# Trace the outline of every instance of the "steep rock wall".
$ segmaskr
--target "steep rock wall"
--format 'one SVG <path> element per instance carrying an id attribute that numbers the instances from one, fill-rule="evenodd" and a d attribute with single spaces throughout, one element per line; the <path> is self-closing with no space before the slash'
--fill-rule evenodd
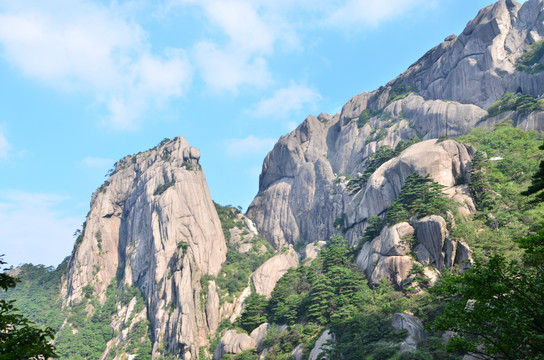
<path id="1" fill-rule="evenodd" d="M 171 352 L 187 358 L 196 358 L 199 347 L 207 343 L 207 334 L 215 329 L 209 329 L 204 308 L 200 303 L 200 277 L 205 274 L 217 275 L 225 259 L 226 247 L 219 219 L 216 212 L 199 162 L 200 154 L 198 150 L 190 146 L 184 138 L 179 137 L 146 152 L 124 158 L 117 163 L 113 173 L 101 188 L 93 194 L 90 211 L 87 218 L 82 239 L 75 247 L 62 286 L 62 294 L 65 305 L 73 305 L 82 300 L 84 291 L 90 287 L 101 302 L 105 301 L 105 290 L 112 282 L 117 286 L 124 284 L 138 286 L 146 300 L 147 312 L 154 338 L 154 354 L 162 346 Z M 207 309 L 216 313 L 219 309 Z"/>

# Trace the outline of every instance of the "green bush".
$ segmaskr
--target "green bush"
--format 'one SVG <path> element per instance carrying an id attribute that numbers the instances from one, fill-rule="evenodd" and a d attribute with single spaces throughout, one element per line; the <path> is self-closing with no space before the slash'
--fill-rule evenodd
<path id="1" fill-rule="evenodd" d="M 175 183 L 176 182 L 172 181 L 158 186 L 154 192 L 153 195 L 160 195 L 164 193 L 168 188 L 172 187 Z"/>
<path id="2" fill-rule="evenodd" d="M 416 171 L 406 178 L 400 193 L 396 200 L 390 205 L 387 211 L 386 220 L 389 225 L 393 225 L 400 222 L 409 221 L 412 216 L 416 215 L 420 217 L 436 214 L 441 214 L 452 208 L 452 200 L 446 197 L 442 190 L 444 186 L 439 184 L 432 180 L 428 174 L 422 178 Z"/>
<path id="3" fill-rule="evenodd" d="M 529 50 L 525 53 L 518 59 L 516 67 L 518 70 L 526 72 L 532 74 L 540 72 L 544 70 L 544 67 L 539 63 L 544 55 L 544 40 L 540 40 L 530 45 Z"/>
<path id="4" fill-rule="evenodd" d="M 507 111 L 515 111 L 526 114 L 531 112 L 544 110 L 544 100 L 535 98 L 529 95 L 516 95 L 512 93 L 506 93 L 503 97 L 492 104 L 488 109 L 488 117 L 492 117 L 500 114 Z"/>

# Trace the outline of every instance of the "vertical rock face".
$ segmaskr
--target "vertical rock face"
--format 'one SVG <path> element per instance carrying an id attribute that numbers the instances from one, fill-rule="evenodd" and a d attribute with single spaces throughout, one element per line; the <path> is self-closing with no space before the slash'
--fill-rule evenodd
<path id="1" fill-rule="evenodd" d="M 366 189 L 354 190 L 349 188 L 349 178 L 359 178 L 368 166 L 369 156 L 382 146 L 387 145 L 394 148 L 400 141 L 407 141 L 416 136 L 423 140 L 437 139 L 441 136 L 455 137 L 467 133 L 477 125 L 490 127 L 509 116 L 517 127 L 544 131 L 542 110 L 529 113 L 511 111 L 489 118 L 486 109 L 507 92 L 541 97 L 544 93 L 544 72 L 527 72 L 517 67 L 520 57 L 536 42 L 544 40 L 544 0 L 528 0 L 522 5 L 512 0 L 502 0 L 479 11 L 476 18 L 469 22 L 461 35 L 447 37 L 444 42 L 429 51 L 400 76 L 377 90 L 355 96 L 346 103 L 339 114 L 310 116 L 294 131 L 282 137 L 265 159 L 260 179 L 259 192 L 246 213 L 255 223 L 260 233 L 277 247 L 289 244 L 326 240 L 358 222 L 347 216 L 348 222 L 337 226 L 344 213 L 366 216 L 364 212 L 376 214 L 381 200 L 392 201 L 398 192 L 391 188 L 386 192 L 391 199 L 372 199 L 362 206 L 360 202 Z M 350 239 L 360 235 L 364 225 L 360 221 L 353 231 L 346 233 Z M 420 161 L 427 162 L 425 153 L 420 153 L 413 161 L 414 167 Z"/>
<path id="2" fill-rule="evenodd" d="M 543 14 L 543 0 L 529 0 L 522 5 L 512 0 L 502 0 L 481 10 L 458 37 L 450 36 L 442 43 L 431 50 L 394 81 L 413 87 L 426 99 L 448 99 L 467 104 L 473 104 L 483 107 L 488 107 L 506 92 L 520 92 L 539 97 L 544 91 L 544 73 L 530 75 L 516 70 L 516 62 L 520 55 L 527 49 L 528 45 L 540 40 L 544 37 Z"/>
<path id="3" fill-rule="evenodd" d="M 105 301 L 105 290 L 112 283 L 116 286 L 122 284 L 135 285 L 140 289 L 146 301 L 148 317 L 155 342 L 154 353 L 161 346 L 170 351 L 189 358 L 196 358 L 199 347 L 207 343 L 207 333 L 216 329 L 208 327 L 204 307 L 200 303 L 200 277 L 205 274 L 218 275 L 226 256 L 225 239 L 199 161 L 200 154 L 198 150 L 190 146 L 184 138 L 179 137 L 146 152 L 124 158 L 117 163 L 112 174 L 102 187 L 93 194 L 90 211 L 85 224 L 82 239 L 75 247 L 63 282 L 62 293 L 66 305 L 77 304 L 83 297 L 83 292 L 91 289 L 101 302 Z M 218 309 L 205 309 L 209 312 L 217 314 Z"/>

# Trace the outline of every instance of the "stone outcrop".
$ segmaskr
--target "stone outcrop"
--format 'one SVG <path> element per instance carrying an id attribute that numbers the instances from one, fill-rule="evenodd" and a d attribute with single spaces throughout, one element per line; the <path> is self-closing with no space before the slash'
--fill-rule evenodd
<path id="1" fill-rule="evenodd" d="M 261 352 L 266 336 L 267 336 L 270 325 L 269 323 L 263 323 L 256 328 L 250 333 L 250 337 L 255 340 L 257 350 Z"/>
<path id="2" fill-rule="evenodd" d="M 333 334 L 328 330 L 330 329 L 326 329 L 318 339 L 315 344 L 314 348 L 312 349 L 308 358 L 308 360 L 317 360 L 323 351 L 324 350 L 328 348 L 329 347 L 325 344 L 329 341 L 334 341 L 334 334 Z"/>
<path id="3" fill-rule="evenodd" d="M 117 163 L 113 172 L 104 185 L 93 194 L 90 209 L 81 240 L 75 247 L 67 269 L 62 288 L 62 294 L 65 305 L 73 305 L 82 300 L 85 287 L 93 289 L 93 294 L 104 302 L 107 287 L 112 283 L 138 286 L 145 298 L 148 317 L 155 341 L 153 349 L 156 354 L 160 342 L 171 352 L 181 356 L 196 359 L 199 347 L 208 344 L 207 334 L 216 330 L 218 321 L 216 308 L 219 304 L 218 299 L 211 299 L 205 309 L 200 304 L 200 277 L 205 274 L 218 275 L 226 256 L 225 239 L 199 162 L 200 154 L 198 150 L 190 146 L 184 138 L 178 137 L 151 150 L 124 158 Z"/>
<path id="4" fill-rule="evenodd" d="M 218 360 L 222 358 L 226 354 L 236 354 L 256 347 L 256 343 L 254 339 L 246 334 L 239 334 L 234 330 L 227 330 L 223 335 L 220 340 L 214 353 L 213 358 L 214 360 Z"/>
<path id="5" fill-rule="evenodd" d="M 414 253 L 417 260 L 424 266 L 432 266 L 438 270 L 442 270 L 444 267 L 449 268 L 456 265 L 464 269 L 468 266 L 471 259 L 471 252 L 467 244 L 462 241 L 456 241 L 450 238 L 446 222 L 443 217 L 436 215 L 432 215 L 419 219 L 415 219 L 413 222 L 415 229 L 416 239 Z"/>
<path id="6" fill-rule="evenodd" d="M 395 313 L 391 319 L 391 325 L 397 330 L 407 330 L 408 334 L 404 342 L 401 343 L 400 352 L 407 352 L 415 350 L 417 347 L 417 343 L 425 338 L 424 328 L 423 324 L 419 319 L 412 315 L 405 313 Z"/>
<path id="7" fill-rule="evenodd" d="M 440 142 L 436 140 L 428 140 L 413 145 L 404 151 L 397 157 L 385 163 L 376 170 L 367 182 L 366 187 L 357 193 L 347 207 L 345 225 L 348 229 L 346 236 L 349 239 L 355 239 L 362 235 L 368 218 L 384 213 L 389 206 L 396 198 L 400 192 L 406 178 L 413 173 L 416 172 L 423 176 L 428 174 L 432 179 L 448 188 L 455 187 L 459 179 L 468 178 L 468 170 L 471 160 L 473 149 L 452 140 L 448 140 Z"/>
<path id="8" fill-rule="evenodd" d="M 371 241 L 364 244 L 356 259 L 356 264 L 359 270 L 365 273 L 370 285 L 374 286 L 378 284 L 382 278 L 387 278 L 393 285 L 400 286 L 406 280 L 412 267 L 412 261 L 410 256 L 410 246 L 414 233 L 414 228 L 407 223 L 403 222 L 395 225 L 390 228 L 386 226 L 382 231 L 379 236 Z"/>
<path id="9" fill-rule="evenodd" d="M 533 75 L 516 70 L 517 59 L 527 50 L 529 44 L 542 39 L 544 35 L 542 0 L 529 0 L 522 5 L 512 0 L 501 0 L 482 9 L 474 19 L 468 23 L 463 32 L 458 36 L 449 36 L 444 42 L 432 49 L 395 80 L 390 85 L 404 84 L 417 90 L 425 99 L 448 99 L 467 104 L 474 104 L 486 109 L 506 92 L 519 92 L 539 97 L 544 91 L 544 71 Z"/>
<path id="10" fill-rule="evenodd" d="M 457 266 L 463 270 L 470 266 L 471 258 L 471 251 L 467 244 L 462 241 L 456 241 L 450 238 L 446 222 L 442 216 L 432 215 L 420 219 L 414 218 L 411 225 L 405 222 L 399 223 L 389 227 L 385 227 L 378 236 L 371 241 L 364 243 L 356 259 L 356 264 L 359 270 L 365 273 L 370 286 L 376 286 L 384 278 L 397 287 L 402 287 L 410 278 L 415 258 L 418 264 L 425 267 L 423 275 L 429 278 L 432 283 L 436 278 L 436 271 Z"/>
<path id="11" fill-rule="evenodd" d="M 291 248 L 285 253 L 281 253 L 272 257 L 259 267 L 251 276 L 251 280 L 257 293 L 269 297 L 277 282 L 289 269 L 298 266 L 298 254 Z"/>

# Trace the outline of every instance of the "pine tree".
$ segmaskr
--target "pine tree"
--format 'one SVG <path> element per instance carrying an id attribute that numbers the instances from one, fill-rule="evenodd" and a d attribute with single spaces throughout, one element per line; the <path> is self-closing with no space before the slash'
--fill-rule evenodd
<path id="1" fill-rule="evenodd" d="M 266 297 L 262 295 L 254 293 L 247 298 L 247 304 L 245 309 L 240 319 L 240 323 L 241 327 L 249 333 L 250 332 L 261 324 L 267 322 L 267 314 L 266 310 L 268 303 Z"/>
<path id="2" fill-rule="evenodd" d="M 471 191 L 471 194 L 475 201 L 477 209 L 481 211 L 491 210 L 494 206 L 494 200 L 491 194 L 491 188 L 486 176 L 485 171 L 486 159 L 482 151 L 477 151 L 472 160 L 472 163 L 470 171 L 470 182 L 469 186 Z"/>

